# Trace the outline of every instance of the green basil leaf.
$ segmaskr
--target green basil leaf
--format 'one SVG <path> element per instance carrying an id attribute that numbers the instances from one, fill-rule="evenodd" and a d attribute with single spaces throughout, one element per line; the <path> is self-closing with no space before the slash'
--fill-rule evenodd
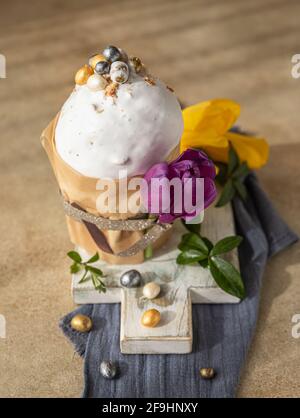
<path id="1" fill-rule="evenodd" d="M 186 251 L 184 251 L 178 255 L 176 260 L 177 264 L 183 265 L 192 264 L 202 260 L 207 259 L 207 254 L 202 253 L 197 250 L 190 249 Z"/>
<path id="2" fill-rule="evenodd" d="M 209 259 L 208 258 L 203 260 L 198 261 L 198 263 L 201 267 L 206 268 L 208 267 L 208 261 Z"/>
<path id="3" fill-rule="evenodd" d="M 85 269 L 86 267 L 86 271 L 89 271 L 99 276 L 102 276 L 103 274 L 103 273 L 100 269 L 90 266 L 86 266 Z"/>
<path id="4" fill-rule="evenodd" d="M 213 249 L 214 245 L 213 244 L 209 239 L 205 237 L 201 237 L 207 247 L 209 251 L 209 252 Z"/>
<path id="5" fill-rule="evenodd" d="M 233 185 L 233 183 L 231 179 L 229 179 L 225 185 L 223 189 L 220 197 L 217 203 L 216 202 L 216 207 L 220 207 L 225 205 L 232 200 L 235 195 L 236 191 Z"/>
<path id="6" fill-rule="evenodd" d="M 247 190 L 244 184 L 241 180 L 235 180 L 233 184 L 234 184 L 234 187 L 238 194 L 244 202 L 247 198 Z"/>
<path id="7" fill-rule="evenodd" d="M 216 181 L 222 186 L 224 186 L 226 182 L 228 177 L 227 174 L 227 165 L 222 163 L 217 163 L 217 165 L 219 169 L 219 171 L 216 177 Z"/>
<path id="8" fill-rule="evenodd" d="M 74 262 L 70 267 L 70 272 L 71 274 L 75 274 L 79 272 L 81 269 L 80 263 L 79 265 L 78 263 Z"/>
<path id="9" fill-rule="evenodd" d="M 203 240 L 200 236 L 194 233 L 187 233 L 189 234 L 184 234 L 180 243 L 178 247 L 180 250 L 185 251 L 191 249 L 197 250 L 203 253 L 208 255 L 209 251 L 207 246 Z"/>
<path id="10" fill-rule="evenodd" d="M 250 170 L 246 162 L 244 162 L 240 165 L 239 165 L 232 175 L 233 178 L 238 178 L 243 177 L 243 178 L 247 176 L 250 172 Z"/>
<path id="11" fill-rule="evenodd" d="M 97 251 L 94 256 L 93 256 L 88 260 L 86 262 L 87 264 L 94 263 L 99 260 L 99 255 Z"/>
<path id="12" fill-rule="evenodd" d="M 228 175 L 232 174 L 235 169 L 239 166 L 239 158 L 235 150 L 231 144 L 229 149 L 228 156 L 228 166 L 227 173 Z"/>
<path id="13" fill-rule="evenodd" d="M 88 271 L 86 270 L 84 274 L 81 279 L 80 278 L 79 284 L 83 283 L 89 280 L 90 280 L 90 276 L 88 275 Z"/>
<path id="14" fill-rule="evenodd" d="M 67 253 L 67 256 L 73 260 L 74 261 L 78 263 L 81 263 L 82 261 L 82 259 L 79 253 L 75 251 L 71 251 Z"/>
<path id="15" fill-rule="evenodd" d="M 221 258 L 216 256 L 209 259 L 209 267 L 212 275 L 218 286 L 226 292 L 241 299 L 245 298 L 245 290 L 243 282 L 240 274 L 232 264 L 226 261 Z"/>
<path id="16" fill-rule="evenodd" d="M 106 293 L 106 287 L 104 283 L 100 280 L 98 276 L 92 273 L 92 282 L 94 286 L 95 290 L 96 290 L 101 293 L 101 292 Z"/>
<path id="17" fill-rule="evenodd" d="M 230 251 L 239 246 L 243 239 L 241 236 L 229 236 L 217 242 L 212 250 L 210 254 L 213 256 L 225 253 Z"/>

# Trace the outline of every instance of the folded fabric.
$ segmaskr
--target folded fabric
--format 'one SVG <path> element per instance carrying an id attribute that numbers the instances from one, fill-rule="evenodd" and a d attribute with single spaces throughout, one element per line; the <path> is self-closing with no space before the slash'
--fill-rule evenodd
<path id="1" fill-rule="evenodd" d="M 65 316 L 60 323 L 61 329 L 74 345 L 77 352 L 84 357 L 84 386 L 83 397 L 134 398 L 200 398 L 234 397 L 240 375 L 255 328 L 257 318 L 259 298 L 262 276 L 267 259 L 299 239 L 296 234 L 291 231 L 278 214 L 265 194 L 260 187 L 255 176 L 251 174 L 245 181 L 248 192 L 248 198 L 246 204 L 237 198 L 233 202 L 237 233 L 245 237 L 239 249 L 240 266 L 247 293 L 246 299 L 238 305 L 193 305 L 193 350 L 191 354 L 177 355 L 125 355 L 120 353 L 120 328 L 120 304 L 85 305 Z M 81 334 L 71 329 L 70 321 L 76 313 L 82 313 L 91 317 L 94 325 L 92 331 L 87 334 Z M 99 365 L 104 358 L 118 362 L 120 373 L 119 379 L 105 380 L 99 372 Z M 212 367 L 218 372 L 214 380 L 206 381 L 199 377 L 200 367 Z"/>

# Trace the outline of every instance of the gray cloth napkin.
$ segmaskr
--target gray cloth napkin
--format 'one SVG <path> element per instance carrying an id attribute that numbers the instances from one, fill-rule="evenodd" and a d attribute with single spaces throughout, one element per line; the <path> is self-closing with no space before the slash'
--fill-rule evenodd
<path id="1" fill-rule="evenodd" d="M 120 353 L 119 342 L 120 304 L 85 305 L 61 319 L 60 325 L 64 333 L 74 345 L 77 352 L 84 357 L 84 373 L 85 385 L 82 397 L 105 398 L 197 398 L 234 397 L 239 378 L 256 325 L 261 281 L 267 258 L 275 254 L 297 240 L 297 236 L 291 231 L 278 214 L 265 194 L 260 187 L 255 176 L 251 173 L 245 181 L 248 192 L 248 199 L 246 204 L 236 197 L 233 202 L 237 233 L 245 237 L 239 249 L 240 266 L 247 292 L 247 298 L 241 303 L 237 305 L 193 305 L 193 350 L 191 354 L 177 355 L 124 355 Z M 70 326 L 70 321 L 77 312 L 91 316 L 94 326 L 89 334 L 81 334 L 72 330 Z M 120 372 L 119 379 L 107 380 L 102 377 L 99 371 L 99 365 L 103 359 L 110 359 L 118 363 Z M 214 380 L 206 381 L 199 377 L 200 367 L 212 367 L 218 372 Z"/>

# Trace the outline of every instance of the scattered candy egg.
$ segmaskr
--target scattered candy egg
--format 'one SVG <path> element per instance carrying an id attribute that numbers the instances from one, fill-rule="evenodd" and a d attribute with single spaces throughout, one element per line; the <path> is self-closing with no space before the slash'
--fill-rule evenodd
<path id="1" fill-rule="evenodd" d="M 106 61 L 105 57 L 101 54 L 96 54 L 92 56 L 89 59 L 89 64 L 94 70 L 96 65 L 96 64 L 101 61 Z"/>
<path id="2" fill-rule="evenodd" d="M 111 361 L 102 361 L 100 365 L 100 372 L 102 376 L 108 379 L 112 379 L 116 376 L 117 372 L 117 368 L 116 364 Z"/>
<path id="3" fill-rule="evenodd" d="M 104 49 L 103 54 L 103 55 L 110 63 L 117 61 L 121 59 L 121 55 L 120 51 L 117 47 L 113 46 L 108 46 Z"/>
<path id="4" fill-rule="evenodd" d="M 95 66 L 95 72 L 100 75 L 106 74 L 109 73 L 110 68 L 110 64 L 106 61 L 99 61 Z"/>
<path id="5" fill-rule="evenodd" d="M 88 78 L 87 83 L 88 88 L 93 91 L 97 91 L 105 89 L 106 85 L 107 87 L 107 82 L 102 76 L 97 74 L 93 74 Z"/>
<path id="6" fill-rule="evenodd" d="M 137 57 L 131 57 L 129 61 L 131 68 L 137 73 L 138 73 L 142 70 L 143 66 L 142 61 Z"/>
<path id="7" fill-rule="evenodd" d="M 159 311 L 155 309 L 151 309 L 146 311 L 145 311 L 142 316 L 141 321 L 142 325 L 146 327 L 155 327 L 160 321 L 161 316 Z"/>
<path id="8" fill-rule="evenodd" d="M 89 332 L 92 327 L 92 320 L 87 316 L 80 314 L 78 314 L 74 316 L 71 321 L 71 327 L 75 330 L 81 332 Z"/>
<path id="9" fill-rule="evenodd" d="M 140 285 L 142 278 L 141 273 L 136 270 L 132 269 L 123 273 L 120 278 L 120 284 L 125 287 L 131 288 L 133 287 L 137 287 Z"/>
<path id="10" fill-rule="evenodd" d="M 211 379 L 215 377 L 215 372 L 213 368 L 201 368 L 200 371 L 200 376 L 204 379 Z"/>
<path id="11" fill-rule="evenodd" d="M 153 282 L 148 282 L 143 288 L 143 294 L 145 298 L 149 299 L 153 299 L 157 297 L 159 295 L 160 291 L 160 287 L 157 283 Z"/>
<path id="12" fill-rule="evenodd" d="M 129 69 L 126 63 L 125 63 L 121 61 L 116 61 L 111 64 L 110 73 L 111 80 L 120 84 L 124 83 L 128 80 L 129 74 Z"/>
<path id="13" fill-rule="evenodd" d="M 90 76 L 94 74 L 93 68 L 88 65 L 84 65 L 84 66 L 80 68 L 77 72 L 75 76 L 75 83 L 79 85 L 81 85 L 85 84 Z"/>

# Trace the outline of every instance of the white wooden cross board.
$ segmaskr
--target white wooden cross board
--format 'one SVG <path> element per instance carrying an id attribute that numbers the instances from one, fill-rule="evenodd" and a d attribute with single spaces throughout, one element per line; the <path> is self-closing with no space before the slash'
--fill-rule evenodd
<path id="1" fill-rule="evenodd" d="M 217 286 L 208 269 L 204 269 L 200 266 L 180 266 L 175 263 L 178 252 L 177 246 L 181 239 L 182 234 L 187 232 L 181 222 L 176 222 L 169 242 L 158 250 L 153 258 L 137 265 L 110 265 L 100 261 L 94 265 L 100 267 L 106 276 L 103 280 L 108 288 L 106 294 L 97 292 L 90 281 L 79 284 L 82 272 L 72 276 L 72 287 L 74 302 L 78 304 L 95 303 L 121 303 L 121 321 L 120 344 L 121 352 L 127 354 L 188 353 L 192 351 L 192 303 L 197 304 L 238 303 L 239 299 L 226 293 Z M 204 221 L 201 228 L 201 234 L 208 237 L 214 243 L 226 236 L 235 234 L 232 210 L 230 204 L 220 208 L 212 207 L 206 210 Z M 154 280 L 161 285 L 161 294 L 155 299 L 146 301 L 141 299 L 143 286 L 129 289 L 120 286 L 119 280 L 121 273 L 131 269 L 137 269 L 143 275 L 143 284 Z M 144 327 L 141 323 L 141 318 L 144 311 L 153 308 L 159 310 L 161 314 L 161 322 L 154 328 Z M 237 251 L 235 250 L 228 254 L 227 258 L 239 269 Z M 83 259 L 87 259 L 92 255 L 79 248 L 77 248 Z"/>

